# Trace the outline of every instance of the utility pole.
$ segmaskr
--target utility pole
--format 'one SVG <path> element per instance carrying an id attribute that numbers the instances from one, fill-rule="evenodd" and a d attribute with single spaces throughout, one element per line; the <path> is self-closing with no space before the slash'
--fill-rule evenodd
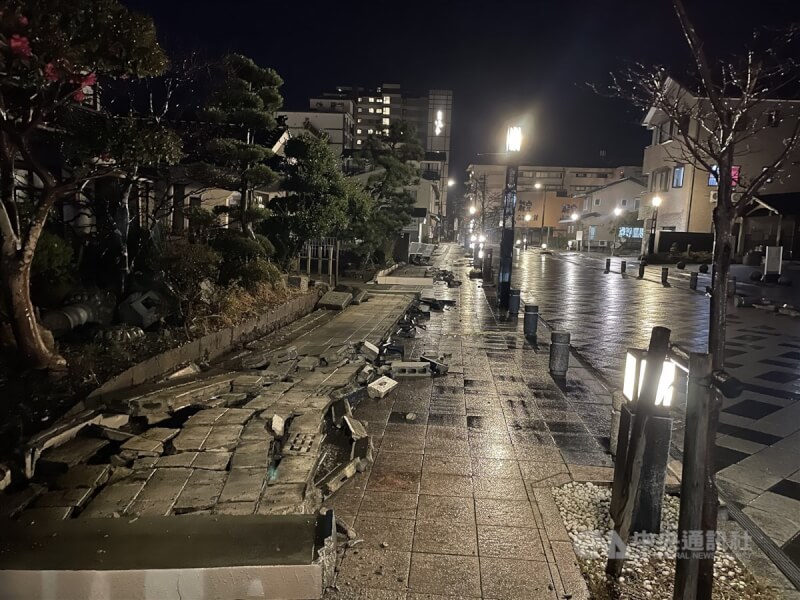
<path id="1" fill-rule="evenodd" d="M 486 189 L 486 175 L 485 173 L 481 175 L 482 188 L 481 197 L 481 233 L 486 236 L 485 225 L 485 211 Z"/>

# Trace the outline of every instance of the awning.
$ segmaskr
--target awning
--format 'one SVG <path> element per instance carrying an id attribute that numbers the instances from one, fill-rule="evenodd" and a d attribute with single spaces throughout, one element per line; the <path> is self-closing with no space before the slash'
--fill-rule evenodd
<path id="1" fill-rule="evenodd" d="M 754 198 L 755 205 L 747 212 L 745 216 L 767 216 L 771 214 L 779 214 L 785 216 L 800 216 L 800 192 L 793 192 L 791 193 L 769 194 L 760 195 Z"/>

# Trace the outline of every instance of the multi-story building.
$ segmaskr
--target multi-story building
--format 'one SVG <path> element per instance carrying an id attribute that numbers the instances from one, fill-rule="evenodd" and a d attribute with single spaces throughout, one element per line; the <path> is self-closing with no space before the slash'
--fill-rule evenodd
<path id="1" fill-rule="evenodd" d="M 391 123 L 403 121 L 413 124 L 426 153 L 420 167 L 423 178 L 434 181 L 441 192 L 434 209 L 435 217 L 442 226 L 447 220 L 447 184 L 449 177 L 450 143 L 450 133 L 452 118 L 452 92 L 448 90 L 431 90 L 423 94 L 413 94 L 402 90 L 399 84 L 386 83 L 374 88 L 337 86 L 335 90 L 309 100 L 312 110 L 336 110 L 344 112 L 351 111 L 354 124 L 352 149 L 356 151 L 364 145 L 369 136 L 387 134 Z"/>
<path id="2" fill-rule="evenodd" d="M 578 196 L 576 204 L 580 207 L 577 212 L 579 219 L 573 228 L 583 230 L 584 246 L 588 248 L 601 248 L 612 247 L 616 241 L 620 245 L 624 240 L 629 248 L 633 245 L 640 246 L 643 238 L 643 224 L 637 220 L 641 202 L 641 197 L 647 188 L 645 182 L 635 177 L 625 177 L 613 181 L 604 186 Z"/>
<path id="3" fill-rule="evenodd" d="M 575 198 L 607 185 L 614 180 L 641 174 L 641 168 L 634 166 L 615 167 L 574 167 L 522 165 L 518 167 L 516 225 L 525 228 L 545 227 L 545 236 L 551 228 L 560 229 L 559 221 L 582 208 L 583 198 Z M 502 219 L 503 192 L 505 185 L 506 165 L 470 164 L 468 168 L 467 204 L 462 212 L 467 211 L 473 206 L 477 223 L 483 226 L 488 236 L 497 227 Z"/>
<path id="4" fill-rule="evenodd" d="M 345 152 L 353 148 L 354 138 L 354 123 L 352 113 L 348 111 L 314 110 L 310 111 L 280 111 L 277 116 L 283 119 L 286 127 L 292 136 L 305 132 L 309 132 L 315 135 L 324 135 L 330 148 L 336 156 L 342 156 Z M 353 104 L 347 101 L 340 104 Z"/>
<path id="5" fill-rule="evenodd" d="M 716 204 L 717 182 L 715 177 L 691 157 L 681 141 L 677 129 L 666 114 L 653 106 L 647 113 L 641 124 L 652 132 L 652 143 L 644 149 L 643 171 L 648 179 L 648 189 L 644 195 L 640 215 L 645 221 L 645 230 L 650 231 L 653 213 L 652 200 L 656 196 L 660 198 L 656 221 L 657 230 L 705 233 L 712 232 L 712 213 Z M 730 175 L 735 182 L 746 183 L 757 175 L 779 155 L 797 122 L 800 105 L 795 101 L 774 100 L 763 102 L 763 110 L 758 118 L 763 120 L 763 127 L 736 150 L 735 164 Z M 760 211 L 768 214 L 756 216 L 739 225 L 737 254 L 741 254 L 758 243 L 775 243 L 780 240 L 781 218 L 775 211 Z M 786 160 L 779 174 L 765 183 L 756 195 L 765 205 L 770 205 L 770 198 L 800 192 L 800 151 Z M 687 114 L 703 114 L 702 104 L 709 101 L 695 96 L 671 78 L 666 85 L 666 93 L 675 95 L 688 106 Z M 690 117 L 687 125 L 690 136 L 704 138 L 707 123 L 701 123 L 698 118 Z M 783 244 L 789 243 L 789 237 L 783 236 Z M 800 243 L 800 235 L 790 237 Z M 761 233 L 753 233 L 754 228 Z"/>

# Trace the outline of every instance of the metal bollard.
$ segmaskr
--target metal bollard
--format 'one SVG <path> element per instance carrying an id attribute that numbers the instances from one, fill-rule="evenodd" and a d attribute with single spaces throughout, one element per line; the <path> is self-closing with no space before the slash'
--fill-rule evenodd
<path id="1" fill-rule="evenodd" d="M 570 332 L 563 332 L 553 331 L 551 334 L 551 341 L 549 361 L 549 370 L 552 377 L 557 378 L 562 378 L 566 377 L 569 362 L 570 346 Z"/>
<path id="2" fill-rule="evenodd" d="M 612 259 L 609 258 L 605 259 L 605 268 L 604 273 L 608 274 L 610 272 L 611 260 Z"/>
<path id="3" fill-rule="evenodd" d="M 625 274 L 626 272 L 627 266 L 627 262 L 624 260 L 622 260 L 620 265 L 621 273 L 621 274 Z"/>
<path id="4" fill-rule="evenodd" d="M 691 290 L 697 290 L 698 280 L 698 274 L 697 272 L 693 272 L 691 273 L 690 274 L 690 279 L 689 286 Z"/>
<path id="5" fill-rule="evenodd" d="M 638 279 L 642 279 L 644 278 L 646 263 L 643 261 L 641 261 L 638 266 Z"/>
<path id="6" fill-rule="evenodd" d="M 528 338 L 536 338 L 537 334 L 539 311 L 538 305 L 527 305 L 526 303 L 524 311 L 524 321 L 523 325 L 524 335 Z"/>
<path id="7" fill-rule="evenodd" d="M 520 289 L 511 289 L 509 299 L 509 314 L 514 315 L 518 315 L 520 308 L 521 300 L 520 293 Z"/>
<path id="8" fill-rule="evenodd" d="M 668 275 L 669 271 L 668 267 L 662 267 L 661 274 L 661 282 L 664 286 L 668 285 Z"/>

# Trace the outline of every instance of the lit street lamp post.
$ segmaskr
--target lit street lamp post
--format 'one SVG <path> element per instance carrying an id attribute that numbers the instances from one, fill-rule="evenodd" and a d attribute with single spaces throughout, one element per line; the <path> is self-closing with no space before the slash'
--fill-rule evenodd
<path id="1" fill-rule="evenodd" d="M 520 127 L 509 127 L 507 131 L 506 144 L 506 151 L 509 156 L 509 164 L 507 165 L 503 207 L 502 233 L 500 249 L 500 263 L 498 283 L 498 302 L 500 310 L 507 310 L 509 305 L 515 234 L 514 230 L 517 189 L 518 167 L 512 164 L 512 159 L 521 149 L 522 136 Z"/>
<path id="2" fill-rule="evenodd" d="M 651 201 L 651 204 L 653 208 L 653 215 L 651 225 L 650 237 L 648 241 L 648 254 L 655 254 L 655 240 L 658 210 L 661 203 L 661 198 L 658 196 L 654 196 Z"/>
<path id="3" fill-rule="evenodd" d="M 614 254 L 617 241 L 618 230 L 617 221 L 618 217 L 622 214 L 622 210 L 619 206 L 614 209 L 614 214 L 615 216 L 613 228 L 614 228 L 614 238 L 611 250 L 612 257 Z"/>

